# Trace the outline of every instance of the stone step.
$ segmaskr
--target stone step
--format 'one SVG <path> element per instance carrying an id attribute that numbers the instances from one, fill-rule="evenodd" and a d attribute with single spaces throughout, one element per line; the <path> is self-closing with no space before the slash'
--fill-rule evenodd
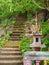
<path id="1" fill-rule="evenodd" d="M 20 38 L 11 38 L 10 36 L 9 40 L 17 41 L 16 40 L 18 41 L 22 39 Z"/>
<path id="2" fill-rule="evenodd" d="M 23 33 L 24 32 L 24 28 L 23 30 L 13 29 L 13 32 L 19 33 Z"/>
<path id="3" fill-rule="evenodd" d="M 12 36 L 14 37 L 10 37 L 10 39 L 17 39 L 17 40 L 22 38 L 23 37 L 18 37 L 20 36 L 16 37 Z"/>
<path id="4" fill-rule="evenodd" d="M 20 34 L 16 35 L 18 34 L 13 34 L 9 36 L 12 37 L 22 37 L 22 35 Z"/>
<path id="5" fill-rule="evenodd" d="M 24 33 L 13 32 L 10 36 L 19 36 Z"/>
<path id="6" fill-rule="evenodd" d="M 10 39 L 12 39 L 15 40 L 13 39 L 17 40 L 21 40 L 23 38 L 17 37 L 10 37 Z"/>
<path id="7" fill-rule="evenodd" d="M 9 51 L 5 50 L 7 51 L 2 50 L 1 52 L 0 50 L 0 53 L 10 53 L 8 54 L 12 53 L 10 54 L 17 53 L 22 53 L 19 51 Z"/>
<path id="8" fill-rule="evenodd" d="M 8 40 L 4 45 L 3 47 L 6 48 L 11 48 L 9 47 L 13 48 L 17 48 L 18 45 L 18 47 L 17 51 L 20 50 L 20 45 L 19 47 L 20 43 L 19 41 Z"/>
<path id="9" fill-rule="evenodd" d="M 0 65 L 23 65 L 23 63 L 0 63 Z"/>
<path id="10" fill-rule="evenodd" d="M 16 30 L 12 33 L 16 34 L 14 33 L 20 34 L 24 32 L 25 31 L 17 32 Z"/>
<path id="11" fill-rule="evenodd" d="M 24 30 L 24 28 L 15 28 L 14 26 L 14 30 Z"/>
<path id="12" fill-rule="evenodd" d="M 25 24 L 21 25 L 17 25 L 19 24 L 12 26 L 14 27 L 25 27 Z"/>
<path id="13" fill-rule="evenodd" d="M 12 49 L 17 48 L 21 48 L 18 46 L 10 46 L 6 47 L 2 47 L 5 48 L 14 48 Z M 15 42 L 15 41 L 14 40 L 14 42 Z"/>
<path id="14" fill-rule="evenodd" d="M 14 32 L 12 33 L 24 33 L 24 30 L 18 30 L 17 29 L 13 30 Z"/>
<path id="15" fill-rule="evenodd" d="M 23 65 L 23 63 L 0 63 L 0 65 Z"/>
<path id="16" fill-rule="evenodd" d="M 9 36 L 12 38 L 23 38 L 20 36 Z"/>
<path id="17" fill-rule="evenodd" d="M 19 51 L 0 51 L 0 55 L 21 55 L 21 52 Z"/>
<path id="18" fill-rule="evenodd" d="M 20 51 L 20 48 L 0 48 L 0 51 Z"/>
<path id="19" fill-rule="evenodd" d="M 13 41 L 17 41 L 15 40 L 19 41 L 22 39 L 11 39 L 10 37 L 9 42 L 10 40 Z"/>
<path id="20" fill-rule="evenodd" d="M 18 37 L 16 36 L 21 37 L 21 35 L 20 34 L 16 35 L 18 34 L 12 34 L 11 36 L 10 34 L 10 38 L 12 35 L 13 37 L 15 36 Z"/>
<path id="21" fill-rule="evenodd" d="M 12 63 L 17 63 L 15 64 L 19 63 L 22 63 L 22 60 L 0 60 L 0 63 L 9 63 L 7 64 Z"/>
<path id="22" fill-rule="evenodd" d="M 0 60 L 22 60 L 22 55 L 0 55 Z"/>
<path id="23" fill-rule="evenodd" d="M 18 22 L 20 23 L 15 24 L 15 26 L 22 26 L 26 24 L 22 22 L 20 22 L 22 23 Z"/>

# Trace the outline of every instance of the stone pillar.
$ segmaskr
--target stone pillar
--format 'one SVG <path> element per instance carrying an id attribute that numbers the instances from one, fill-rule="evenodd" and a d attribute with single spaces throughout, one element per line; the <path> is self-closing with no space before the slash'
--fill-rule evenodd
<path id="1" fill-rule="evenodd" d="M 32 63 L 30 59 L 24 59 L 24 64 L 22 65 L 32 65 Z"/>
<path id="2" fill-rule="evenodd" d="M 34 65 L 40 65 L 40 61 L 36 60 L 36 64 Z"/>

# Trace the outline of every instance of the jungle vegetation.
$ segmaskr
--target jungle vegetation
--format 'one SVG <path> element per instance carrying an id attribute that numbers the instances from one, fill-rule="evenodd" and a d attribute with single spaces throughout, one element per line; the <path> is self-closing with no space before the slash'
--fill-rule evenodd
<path id="1" fill-rule="evenodd" d="M 11 25 L 12 24 L 10 18 L 14 15 L 18 15 L 18 14 L 27 12 L 27 13 L 31 11 L 31 12 L 35 12 L 35 13 L 41 10 L 43 10 L 45 13 L 44 19 L 42 23 L 41 24 L 42 29 L 43 31 L 42 42 L 46 44 L 47 47 L 49 47 L 49 25 L 47 24 L 49 24 L 47 20 L 48 20 L 47 16 L 49 12 L 49 3 L 48 5 L 49 1 L 49 0 L 0 0 L 0 23 L 2 23 L 3 21 L 4 25 L 3 23 L 3 29 L 7 30 L 6 27 L 10 25 L 9 24 Z M 31 15 L 28 15 L 29 20 L 32 18 Z M 3 42 L 0 44 L 2 47 Z M 5 20 L 7 22 L 4 23 Z M 1 38 L 0 40 L 2 40 Z M 12 21 L 13 21 L 13 20 L 12 19 Z M 46 22 L 45 23 L 45 21 L 46 21 Z M 1 36 L 0 35 L 0 37 L 1 37 Z M 7 35 L 7 37 L 8 37 L 8 36 Z"/>

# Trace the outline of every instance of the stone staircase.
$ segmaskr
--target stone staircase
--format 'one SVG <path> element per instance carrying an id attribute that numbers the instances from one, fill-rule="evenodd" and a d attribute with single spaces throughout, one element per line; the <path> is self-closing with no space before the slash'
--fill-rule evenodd
<path id="1" fill-rule="evenodd" d="M 17 46 L 12 46 L 14 47 L 8 47 L 4 48 L 6 47 L 0 48 L 0 65 L 23 65 L 22 58 L 22 57 L 19 46 L 15 47 Z"/>
<path id="2" fill-rule="evenodd" d="M 23 23 L 16 23 L 13 27 L 13 32 L 10 36 L 9 40 L 13 41 L 17 41 L 21 40 L 22 36 L 20 35 L 24 34 L 24 30 L 25 24 Z"/>
<path id="3" fill-rule="evenodd" d="M 10 37 L 9 40 L 5 42 L 5 45 L 3 46 L 3 48 L 0 48 L 0 65 L 23 65 L 23 58 L 20 50 L 20 43 L 19 43 L 22 37 L 22 35 L 25 33 L 24 28 L 25 28 L 25 21 L 26 21 L 26 17 L 24 15 L 21 15 L 16 17 L 16 20 L 17 20 L 15 25 L 13 25 L 10 27 L 10 31 L 12 31 L 12 34 L 10 34 Z M 19 44 L 19 45 L 18 44 Z M 17 45 L 18 45 L 18 46 Z"/>

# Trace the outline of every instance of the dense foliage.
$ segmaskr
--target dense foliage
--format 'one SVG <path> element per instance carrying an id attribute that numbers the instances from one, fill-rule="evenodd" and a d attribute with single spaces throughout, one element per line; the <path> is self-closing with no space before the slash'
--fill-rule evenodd
<path id="1" fill-rule="evenodd" d="M 44 2 L 41 0 L 0 0 L 0 19 L 4 18 L 8 18 L 14 14 L 24 13 L 26 11 L 37 11 L 44 7 Z"/>
<path id="2" fill-rule="evenodd" d="M 49 23 L 47 22 L 42 22 L 42 24 L 41 24 L 43 36 L 42 37 L 42 42 L 46 44 L 47 47 L 49 47 Z"/>
<path id="3" fill-rule="evenodd" d="M 23 38 L 21 40 L 21 47 L 20 45 L 22 54 L 26 51 L 30 51 L 31 50 L 30 47 L 30 43 L 34 42 L 33 41 L 33 39 L 29 37 L 23 36 Z M 32 48 L 32 50 L 33 50 L 33 49 Z"/>
<path id="4" fill-rule="evenodd" d="M 12 31 L 9 31 L 10 25 L 14 25 L 15 23 L 15 21 L 11 21 L 10 23 L 10 21 L 6 19 L 6 21 L 5 19 L 3 23 L 3 20 L 0 25 L 0 31 L 3 31 L 3 35 L 1 32 L 0 37 L 0 47 L 4 47 L 3 46 L 6 41 L 8 41 L 8 40 L 10 36 L 11 33 L 12 35 Z"/>
<path id="5" fill-rule="evenodd" d="M 47 46 L 45 48 L 41 48 L 41 51 L 45 51 L 48 50 L 49 46 L 49 34 L 48 36 L 49 32 L 49 23 L 47 22 L 43 22 L 41 23 L 42 33 L 42 38 L 41 39 L 42 43 L 43 43 Z M 23 37 L 21 41 L 21 50 L 22 54 L 26 51 L 30 51 L 30 43 L 33 43 L 33 38 L 28 37 L 24 36 Z M 33 50 L 33 49 L 32 48 L 32 50 Z"/>
<path id="6" fill-rule="evenodd" d="M 44 8 L 45 8 L 45 2 L 44 4 L 43 0 L 0 0 L 0 22 L 3 22 L 2 26 L 1 24 L 2 28 L 1 29 L 5 30 L 7 35 L 8 36 L 4 36 L 7 37 L 8 37 L 9 33 L 9 32 L 6 31 L 8 30 L 7 26 L 14 24 L 14 22 L 11 22 L 11 20 L 9 20 L 10 17 L 15 14 L 16 15 L 20 13 L 23 13 L 27 11 L 27 12 L 31 11 L 36 12 L 34 11 L 38 11 Z M 42 42 L 44 42 L 48 48 L 49 45 L 49 41 L 48 43 L 49 38 L 47 34 L 49 34 L 49 27 L 47 23 L 43 23 L 41 24 L 42 26 L 43 34 L 42 38 Z M 29 14 L 27 15 L 29 20 L 33 17 L 31 16 L 33 15 Z M 29 43 L 28 42 L 25 38 L 25 42 L 24 41 L 22 38 L 23 43 Z M 1 36 L 0 37 L 1 38 L 0 41 L 2 41 L 3 40 L 4 41 Z M 0 45 L 2 46 L 1 43 Z M 13 21 L 14 20 L 12 20 L 12 21 Z M 6 38 L 4 38 L 4 39 L 5 39 Z M 3 45 L 3 42 L 2 43 Z M 24 46 L 25 46 L 25 45 L 24 44 Z M 23 49 L 23 51 L 24 51 L 24 50 Z"/>

